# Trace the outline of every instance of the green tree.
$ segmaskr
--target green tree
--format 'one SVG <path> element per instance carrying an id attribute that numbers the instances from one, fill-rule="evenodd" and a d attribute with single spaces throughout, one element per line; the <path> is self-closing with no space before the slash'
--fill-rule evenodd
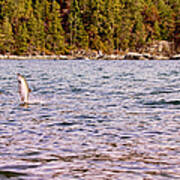
<path id="1" fill-rule="evenodd" d="M 21 23 L 18 27 L 18 32 L 16 36 L 17 49 L 16 52 L 18 55 L 22 54 L 26 54 L 24 55 L 28 54 L 28 46 L 29 48 L 28 42 L 29 38 L 27 29 L 26 24 L 24 21 L 23 23 Z"/>
<path id="2" fill-rule="evenodd" d="M 9 53 L 9 55 L 14 47 L 14 39 L 12 29 L 11 22 L 10 24 L 9 19 L 8 17 L 4 17 L 2 25 L 0 29 L 0 52 L 4 54 L 7 53 Z"/>
<path id="3" fill-rule="evenodd" d="M 72 0 L 71 9 L 70 7 L 69 22 L 69 34 L 70 42 L 71 46 L 73 46 L 86 49 L 88 48 L 88 35 L 86 31 L 85 30 L 82 18 L 82 15 L 80 9 L 79 4 L 77 0 Z"/>
<path id="4" fill-rule="evenodd" d="M 180 0 L 174 0 L 107 0 L 39 0 L 0 0 L 0 53 L 37 54 L 59 54 L 65 52 L 68 44 L 70 49 L 72 48 L 79 49 L 91 49 L 100 50 L 109 53 L 113 52 L 113 50 L 121 51 L 130 50 L 137 50 L 148 43 L 154 40 L 166 40 L 170 41 L 174 40 L 176 52 L 180 47 L 180 38 L 179 34 L 180 28 Z"/>
<path id="5" fill-rule="evenodd" d="M 161 39 L 168 40 L 172 37 L 172 33 L 174 32 L 175 24 L 174 19 L 174 15 L 173 11 L 169 5 L 167 4 L 166 3 L 166 2 L 162 0 L 159 0 L 155 3 L 157 3 L 157 6 L 159 13 L 160 22 L 159 23 L 161 28 L 160 29 L 160 35 Z"/>
<path id="6" fill-rule="evenodd" d="M 45 9 L 44 11 L 45 4 L 45 0 L 36 0 L 34 6 L 34 15 L 36 20 L 35 37 L 35 42 L 36 48 L 38 53 L 43 54 L 45 54 L 45 24 L 44 19 Z"/>
<path id="7" fill-rule="evenodd" d="M 158 39 L 157 34 L 159 34 L 159 32 L 154 31 L 157 30 L 159 31 L 159 28 L 156 28 L 160 25 L 158 24 L 159 20 L 159 12 L 156 6 L 150 1 L 149 1 L 145 4 L 144 9 L 142 13 L 144 18 L 143 22 L 145 26 L 146 32 L 147 33 L 146 42 L 151 42 L 154 38 Z M 157 29 L 154 29 L 155 28 Z"/>
<path id="8" fill-rule="evenodd" d="M 64 31 L 61 24 L 60 11 L 60 5 L 55 1 L 54 0 L 51 4 L 50 12 L 46 15 L 48 19 L 46 34 L 46 47 L 48 50 L 57 54 L 59 54 L 63 52 L 65 48 L 64 39 Z"/>

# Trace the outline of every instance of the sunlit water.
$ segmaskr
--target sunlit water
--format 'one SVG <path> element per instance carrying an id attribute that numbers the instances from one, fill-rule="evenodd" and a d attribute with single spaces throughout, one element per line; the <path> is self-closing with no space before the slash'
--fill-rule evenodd
<path id="1" fill-rule="evenodd" d="M 58 180 L 98 180 L 151 179 L 180 179 L 180 61 L 52 61 L 39 60 L 25 61 L 1 61 L 0 63 L 0 107 L 0 179 L 18 179 L 41 180 L 57 179 Z M 16 73 L 20 73 L 25 76 L 32 91 L 30 98 L 30 102 L 36 102 L 26 106 L 22 106 L 18 94 Z"/>

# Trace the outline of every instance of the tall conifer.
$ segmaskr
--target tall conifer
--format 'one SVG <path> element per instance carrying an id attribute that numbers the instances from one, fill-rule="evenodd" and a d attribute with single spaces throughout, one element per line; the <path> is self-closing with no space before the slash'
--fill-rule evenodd
<path id="1" fill-rule="evenodd" d="M 6 53 L 10 53 L 8 54 L 12 53 L 12 52 L 14 48 L 14 42 L 15 42 L 14 40 L 12 28 L 10 21 L 9 23 L 9 19 L 8 17 L 4 17 L 0 31 L 0 52 L 4 54 Z"/>
<path id="2" fill-rule="evenodd" d="M 46 15 L 48 20 L 46 32 L 46 47 L 48 50 L 57 54 L 59 54 L 64 51 L 65 47 L 64 42 L 64 32 L 61 23 L 60 13 L 60 9 L 61 9 L 59 4 L 55 1 L 53 1 L 50 5 L 50 10 L 48 14 Z"/>

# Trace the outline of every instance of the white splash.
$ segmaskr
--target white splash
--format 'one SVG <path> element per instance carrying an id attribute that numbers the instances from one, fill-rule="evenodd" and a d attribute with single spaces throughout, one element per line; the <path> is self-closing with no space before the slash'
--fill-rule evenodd
<path id="1" fill-rule="evenodd" d="M 47 104 L 48 101 L 44 99 L 41 97 L 33 96 L 32 93 L 29 97 L 28 104 L 33 104 L 31 105 L 35 104 L 39 104 L 44 105 L 42 104 Z"/>

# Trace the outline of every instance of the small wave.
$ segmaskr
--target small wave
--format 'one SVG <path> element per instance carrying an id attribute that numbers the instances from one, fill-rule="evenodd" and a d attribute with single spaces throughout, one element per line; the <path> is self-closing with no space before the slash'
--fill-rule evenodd
<path id="1" fill-rule="evenodd" d="M 81 114 L 83 115 L 74 116 L 74 118 L 79 119 L 95 119 L 97 117 L 95 116 L 85 115 Z"/>
<path id="2" fill-rule="evenodd" d="M 105 75 L 101 77 L 104 79 L 110 79 L 110 76 L 107 76 Z"/>
<path id="3" fill-rule="evenodd" d="M 20 103 L 20 106 L 25 106 L 23 107 L 30 105 L 46 105 L 48 101 L 49 102 L 50 101 L 46 100 L 45 100 L 39 97 L 37 97 L 31 96 L 29 99 L 28 103 Z"/>
<path id="4" fill-rule="evenodd" d="M 70 90 L 75 93 L 77 92 L 81 92 L 83 90 L 80 88 L 76 88 L 74 87 Z"/>
<path id="5" fill-rule="evenodd" d="M 180 100 L 173 100 L 167 101 L 163 99 L 162 100 L 156 101 L 145 102 L 144 105 L 150 105 L 148 106 L 157 105 L 180 105 Z"/>
<path id="6" fill-rule="evenodd" d="M 39 99 L 32 99 L 27 103 L 30 104 L 45 104 L 47 103 L 43 100 Z"/>
<path id="7" fill-rule="evenodd" d="M 27 165 L 23 164 L 25 165 L 14 165 L 2 166 L 1 169 L 12 169 L 21 170 L 25 170 L 31 168 L 36 168 L 40 166 L 38 165 Z M 0 172 L 1 172 L 1 171 L 0 170 Z M 19 174 L 19 173 L 18 172 L 18 174 Z M 24 175 L 25 175 L 25 174 L 24 173 Z"/>
<path id="8" fill-rule="evenodd" d="M 174 93 L 174 91 L 170 91 L 166 90 L 168 91 L 164 90 L 156 90 L 158 91 L 153 91 L 149 94 L 154 95 L 163 94 L 167 94 Z"/>
<path id="9" fill-rule="evenodd" d="M 0 174 L 0 179 L 3 178 L 1 179 L 5 179 L 9 178 L 7 179 L 11 178 L 15 178 L 22 177 L 23 175 L 23 177 L 28 175 L 28 174 L 16 172 L 10 171 L 2 171 L 1 169 Z"/>
<path id="10" fill-rule="evenodd" d="M 179 105 L 180 105 L 180 100 L 173 100 L 171 101 L 167 101 L 166 104 Z"/>
<path id="11" fill-rule="evenodd" d="M 78 124 L 79 123 L 73 122 L 62 122 L 60 123 L 54 123 L 46 125 L 49 127 L 58 126 L 64 127 L 71 126 Z"/>

